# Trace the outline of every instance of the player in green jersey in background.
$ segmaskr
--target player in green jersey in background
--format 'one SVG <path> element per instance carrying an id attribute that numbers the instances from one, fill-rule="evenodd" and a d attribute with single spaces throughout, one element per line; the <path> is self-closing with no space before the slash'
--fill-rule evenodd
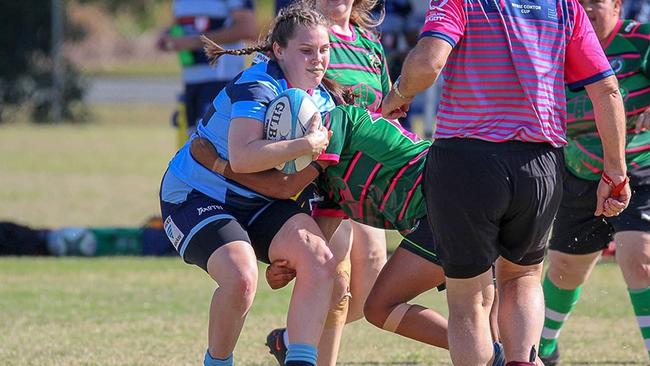
<path id="1" fill-rule="evenodd" d="M 371 112 L 378 112 L 384 96 L 390 89 L 390 82 L 384 50 L 376 33 L 375 29 L 382 19 L 372 19 L 371 12 L 378 0 L 310 0 L 332 23 L 329 30 L 330 40 L 330 64 L 326 72 L 328 77 L 353 91 L 355 105 Z M 332 313 L 325 327 L 319 348 L 319 365 L 324 366 L 334 366 L 342 330 L 342 323 L 348 323 L 363 318 L 363 305 L 380 271 L 386 262 L 386 242 L 385 231 L 350 220 L 346 220 L 341 224 L 342 229 L 352 230 L 352 239 L 348 275 L 351 296 L 347 304 L 347 312 Z M 333 240 L 344 237 L 340 235 Z"/>
<path id="2" fill-rule="evenodd" d="M 602 249 L 614 238 L 617 245 L 616 257 L 624 277 L 646 348 L 650 353 L 650 25 L 620 18 L 621 0 L 581 0 L 603 48 L 618 79 L 627 114 L 626 157 L 633 195 L 628 209 L 619 216 L 607 218 L 593 216 L 596 205 L 594 193 L 600 180 L 608 180 L 603 174 L 603 148 L 596 129 L 593 106 L 584 90 L 567 92 L 567 106 L 568 116 L 567 133 L 569 140 L 565 152 L 566 173 L 562 203 L 556 218 L 549 248 L 550 265 L 543 282 L 546 309 L 544 326 L 540 346 L 540 355 L 547 365 L 554 365 L 559 361 L 558 336 L 579 297 L 582 287 L 600 256 Z"/>

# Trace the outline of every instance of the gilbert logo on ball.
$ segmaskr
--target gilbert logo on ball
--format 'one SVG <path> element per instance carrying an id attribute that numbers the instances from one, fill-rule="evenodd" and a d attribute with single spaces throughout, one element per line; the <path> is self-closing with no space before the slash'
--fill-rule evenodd
<path id="1" fill-rule="evenodd" d="M 316 113 L 319 113 L 318 109 L 309 95 L 304 90 L 292 88 L 285 91 L 269 104 L 265 117 L 265 138 L 269 140 L 279 141 L 284 140 L 291 140 L 303 137 L 307 131 L 311 117 Z M 293 174 L 303 169 L 309 165 L 311 161 L 311 155 L 305 155 L 279 165 L 275 168 L 289 174 Z"/>

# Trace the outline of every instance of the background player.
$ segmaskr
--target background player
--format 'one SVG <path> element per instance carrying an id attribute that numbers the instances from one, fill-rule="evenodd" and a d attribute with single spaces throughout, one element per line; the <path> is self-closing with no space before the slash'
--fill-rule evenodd
<path id="1" fill-rule="evenodd" d="M 224 56 L 212 69 L 209 65 L 200 37 L 203 34 L 228 48 L 243 48 L 243 41 L 257 39 L 258 32 L 253 4 L 251 0 L 174 0 L 173 5 L 174 24 L 158 38 L 157 45 L 164 50 L 178 52 L 181 63 L 184 88 L 183 96 L 185 115 L 186 126 L 185 137 L 181 144 L 195 131 L 197 122 L 208 109 L 213 99 L 223 87 L 244 68 L 244 60 L 234 56 Z"/>

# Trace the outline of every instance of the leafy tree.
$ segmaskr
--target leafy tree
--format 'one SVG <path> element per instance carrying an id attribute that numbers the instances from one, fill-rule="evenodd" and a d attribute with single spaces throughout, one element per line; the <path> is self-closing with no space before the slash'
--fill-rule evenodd
<path id="1" fill-rule="evenodd" d="M 52 77 L 53 61 L 51 57 L 51 10 L 50 1 L 38 0 L 0 0 L 0 60 L 0 123 L 6 115 L 8 106 L 28 106 L 33 120 L 40 122 L 51 120 L 52 94 Z M 66 76 L 62 110 L 64 119 L 77 119 L 74 106 L 81 102 L 84 88 L 78 72 L 69 62 L 65 61 Z M 71 24 L 66 24 L 67 36 L 78 37 L 83 33 Z"/>

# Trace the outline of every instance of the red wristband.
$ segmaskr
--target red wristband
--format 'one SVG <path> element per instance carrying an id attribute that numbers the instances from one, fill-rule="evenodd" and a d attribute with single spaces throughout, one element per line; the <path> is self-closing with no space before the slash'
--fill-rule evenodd
<path id="1" fill-rule="evenodd" d="M 624 180 L 620 183 L 616 185 L 610 177 L 603 171 L 601 178 L 605 183 L 612 187 L 611 196 L 614 197 L 618 197 L 624 188 L 628 183 L 630 179 L 626 176 Z"/>

